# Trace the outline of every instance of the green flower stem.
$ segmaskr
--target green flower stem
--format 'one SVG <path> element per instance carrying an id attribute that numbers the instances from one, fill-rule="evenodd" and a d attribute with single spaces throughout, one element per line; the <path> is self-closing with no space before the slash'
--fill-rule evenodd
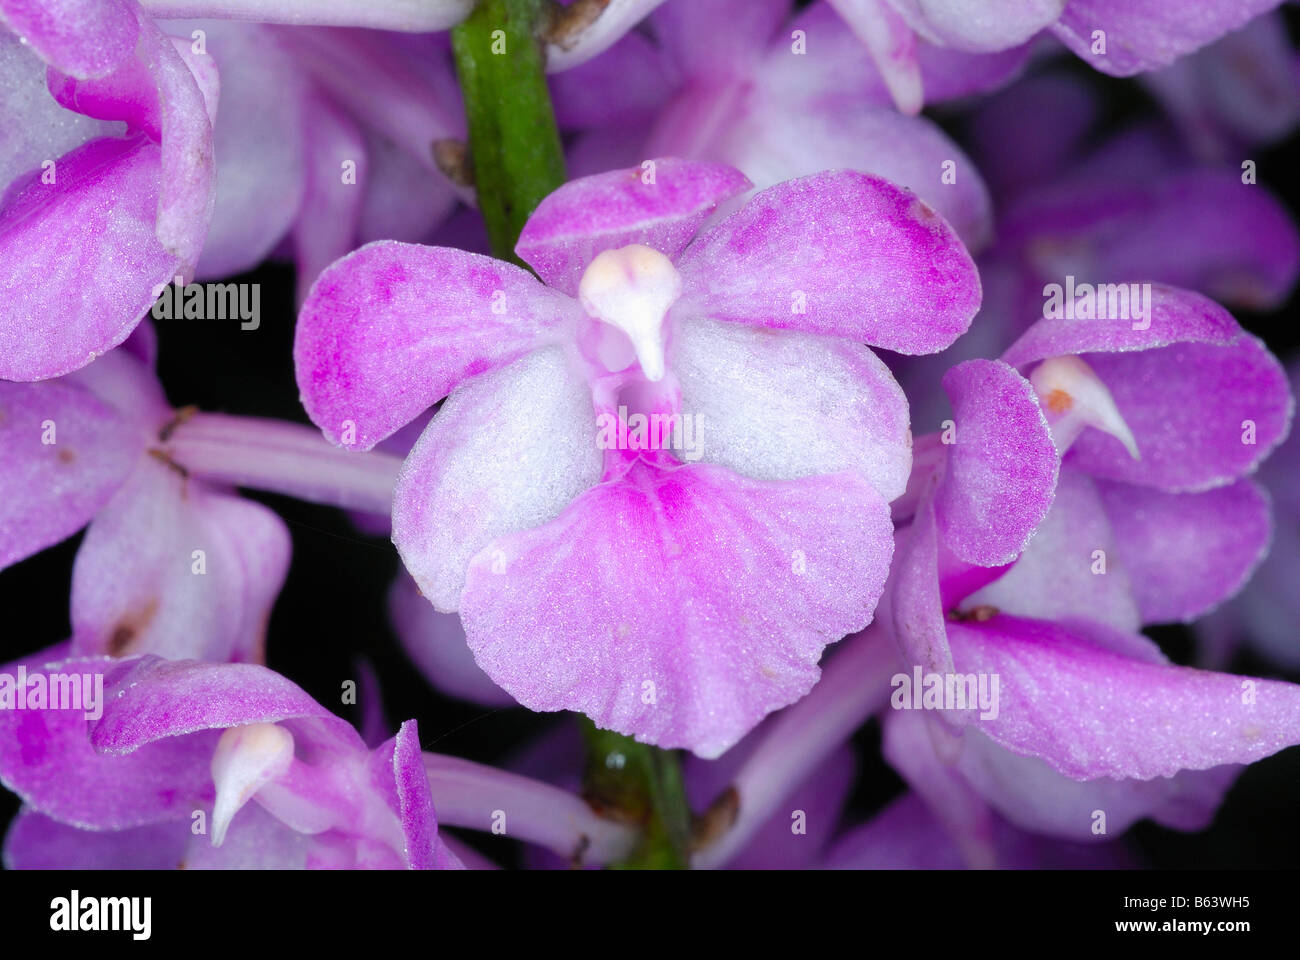
<path id="1" fill-rule="evenodd" d="M 599 812 L 642 824 L 643 830 L 641 840 L 626 861 L 614 866 L 632 869 L 683 869 L 689 866 L 692 829 L 692 816 L 687 802 L 679 763 L 675 753 L 637 742 L 623 735 L 598 728 L 583 716 L 580 720 L 588 750 L 584 792 L 588 801 Z"/>
<path id="2" fill-rule="evenodd" d="M 495 256 L 521 264 L 513 249 L 525 222 L 540 201 L 566 181 L 561 142 L 545 78 L 545 52 L 539 33 L 545 10 L 544 0 L 481 0 L 472 14 L 452 31 L 452 46 L 468 120 L 470 162 L 480 208 Z"/>

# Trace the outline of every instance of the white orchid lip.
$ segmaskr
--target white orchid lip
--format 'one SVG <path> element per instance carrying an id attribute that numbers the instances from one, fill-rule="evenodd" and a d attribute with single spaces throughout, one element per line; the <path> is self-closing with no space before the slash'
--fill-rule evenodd
<path id="1" fill-rule="evenodd" d="M 1133 433 L 1121 415 L 1109 390 L 1101 379 L 1087 363 L 1077 356 L 1064 355 L 1046 358 L 1030 373 L 1029 378 L 1044 408 L 1058 451 L 1063 455 L 1086 427 L 1096 428 L 1119 439 L 1134 460 L 1140 460 L 1141 456 Z"/>
<path id="2" fill-rule="evenodd" d="M 579 283 L 578 294 L 580 302 L 589 315 L 622 331 L 629 338 L 644 375 L 651 381 L 661 381 L 666 371 L 663 323 L 666 313 L 682 292 L 681 278 L 669 258 L 648 246 L 633 244 L 621 248 L 603 251 L 588 265 Z"/>
<path id="3" fill-rule="evenodd" d="M 211 762 L 211 770 L 216 790 L 216 798 L 213 811 L 212 844 L 218 847 L 222 845 L 228 827 L 236 814 L 261 787 L 287 772 L 293 759 L 294 741 L 289 731 L 273 723 L 256 723 L 227 729 L 220 737 Z"/>

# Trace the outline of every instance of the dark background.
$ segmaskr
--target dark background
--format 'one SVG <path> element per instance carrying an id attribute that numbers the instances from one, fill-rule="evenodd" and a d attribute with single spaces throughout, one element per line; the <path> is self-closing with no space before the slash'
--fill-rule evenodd
<path id="1" fill-rule="evenodd" d="M 287 582 L 274 609 L 268 633 L 268 664 L 357 724 L 360 708 L 339 705 L 341 681 L 360 678 L 357 662 L 364 657 L 378 672 L 389 729 L 412 717 L 418 720 L 424 748 L 487 762 L 499 761 L 551 724 L 572 722 L 568 715 L 534 715 L 522 709 L 489 710 L 443 697 L 431 690 L 405 656 L 387 624 L 385 594 L 400 565 L 387 539 L 362 536 L 341 511 L 272 495 L 248 493 L 278 511 L 293 532 L 294 554 Z M 257 331 L 240 331 L 237 321 L 159 321 L 160 375 L 172 405 L 308 422 L 299 404 L 292 363 L 294 274 L 291 265 L 268 264 L 235 280 L 262 284 L 262 323 Z M 1300 858 L 1300 748 L 1295 747 L 1248 767 L 1229 794 L 1210 829 L 1185 835 L 1143 822 L 1126 837 L 1139 862 L 1161 867 L 1295 867 Z M 0 574 L 0 663 L 67 639 L 70 571 L 81 536 L 76 536 Z M 862 770 L 845 819 L 852 824 L 866 819 L 904 788 L 900 780 L 879 756 L 879 729 L 874 722 L 856 736 Z M 1108 105 L 1110 126 L 1157 110 L 1135 81 L 1107 78 L 1068 56 L 1058 61 L 1093 84 Z M 1261 179 L 1294 211 L 1300 211 L 1300 190 L 1293 175 L 1300 157 L 1300 139 L 1294 138 L 1271 149 L 1255 152 Z M 1294 323 L 1300 298 L 1294 295 L 1283 309 L 1269 315 L 1235 314 L 1286 361 L 1300 347 Z M 1188 630 L 1175 627 L 1149 631 L 1177 663 L 1190 663 L 1192 643 Z M 1243 656 L 1230 665 L 1233 672 L 1279 677 L 1272 665 Z M 0 826 L 18 809 L 16 797 L 0 790 Z M 960 142 L 963 129 L 938 118 Z M 1294 41 L 1296 12 L 1288 11 Z M 493 856 L 500 857 L 501 843 L 492 843 Z M 1281 677 L 1300 683 L 1300 674 Z"/>

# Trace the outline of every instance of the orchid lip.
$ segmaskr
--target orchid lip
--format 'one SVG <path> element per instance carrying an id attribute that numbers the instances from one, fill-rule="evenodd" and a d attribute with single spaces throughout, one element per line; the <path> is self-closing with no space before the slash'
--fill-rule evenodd
<path id="1" fill-rule="evenodd" d="M 660 381 L 666 373 L 663 322 L 667 311 L 682 293 L 681 277 L 667 256 L 648 246 L 633 244 L 621 248 L 600 252 L 588 266 L 579 283 L 578 294 L 580 302 L 589 315 L 622 331 L 628 337 L 645 377 L 651 381 Z"/>

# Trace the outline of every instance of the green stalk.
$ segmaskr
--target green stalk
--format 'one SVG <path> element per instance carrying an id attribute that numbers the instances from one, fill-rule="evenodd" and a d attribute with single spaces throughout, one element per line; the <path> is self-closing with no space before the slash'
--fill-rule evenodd
<path id="1" fill-rule="evenodd" d="M 545 9 L 544 0 L 480 0 L 473 13 L 452 31 L 452 46 L 468 120 L 470 165 L 473 172 L 479 206 L 495 256 L 522 264 L 513 251 L 523 224 L 541 200 L 565 182 L 564 157 L 545 76 L 545 52 L 539 33 Z"/>
<path id="2" fill-rule="evenodd" d="M 627 860 L 614 866 L 627 869 L 684 869 L 689 866 L 692 818 L 686 798 L 679 762 L 675 753 L 638 742 L 615 732 L 600 729 L 583 716 L 580 721 L 587 746 L 587 763 L 584 780 L 584 795 L 597 811 L 643 825 L 642 838 Z"/>

